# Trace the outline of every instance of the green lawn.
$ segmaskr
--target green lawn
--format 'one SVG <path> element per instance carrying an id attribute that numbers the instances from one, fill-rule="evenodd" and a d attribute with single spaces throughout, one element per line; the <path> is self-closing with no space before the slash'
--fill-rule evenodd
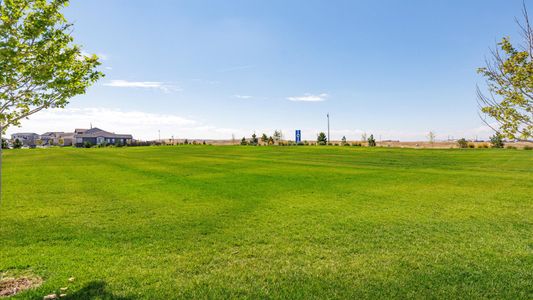
<path id="1" fill-rule="evenodd" d="M 140 148 L 9 150 L 4 153 L 3 202 L 0 208 L 0 272 L 34 272 L 45 280 L 41 287 L 18 295 L 14 299 L 38 298 L 67 285 L 69 298 L 134 299 L 212 298 L 289 298 L 293 299 L 328 298 L 488 298 L 533 299 L 533 151 L 485 149 L 430 150 L 340 147 L 248 147 L 178 146 Z M 77 278 L 72 284 L 67 282 L 69 277 Z"/>

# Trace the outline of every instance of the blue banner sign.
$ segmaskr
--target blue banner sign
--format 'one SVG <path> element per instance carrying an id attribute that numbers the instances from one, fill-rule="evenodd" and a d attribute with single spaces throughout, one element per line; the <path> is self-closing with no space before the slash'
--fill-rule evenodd
<path id="1" fill-rule="evenodd" d="M 300 143 L 301 141 L 301 130 L 296 130 L 295 139 L 296 143 Z"/>

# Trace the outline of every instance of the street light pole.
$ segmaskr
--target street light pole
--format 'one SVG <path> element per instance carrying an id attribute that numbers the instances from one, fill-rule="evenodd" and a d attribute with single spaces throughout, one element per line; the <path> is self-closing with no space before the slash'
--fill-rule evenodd
<path id="1" fill-rule="evenodd" d="M 327 143 L 330 143 L 331 142 L 330 137 L 330 119 L 329 112 L 327 113 L 327 117 L 328 133 L 328 139 Z"/>

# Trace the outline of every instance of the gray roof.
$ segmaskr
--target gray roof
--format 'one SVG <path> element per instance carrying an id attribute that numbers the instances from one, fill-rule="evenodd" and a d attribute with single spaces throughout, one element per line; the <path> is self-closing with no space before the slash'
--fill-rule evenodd
<path id="1" fill-rule="evenodd" d="M 80 138 L 95 138 L 99 137 L 110 138 L 132 139 L 132 135 L 128 134 L 117 134 L 105 131 L 98 128 L 90 128 L 92 129 L 84 130 L 76 129 L 77 132 L 84 132 L 82 133 L 77 133 L 76 132 L 75 137 Z"/>

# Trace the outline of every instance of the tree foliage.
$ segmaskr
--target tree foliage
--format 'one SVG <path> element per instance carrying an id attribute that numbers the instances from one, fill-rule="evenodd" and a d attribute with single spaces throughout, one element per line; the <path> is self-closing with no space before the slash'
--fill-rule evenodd
<path id="1" fill-rule="evenodd" d="M 490 139 L 492 147 L 493 148 L 503 148 L 504 146 L 504 138 L 501 134 L 497 133 L 490 137 Z"/>
<path id="2" fill-rule="evenodd" d="M 368 139 L 368 146 L 370 147 L 374 147 L 376 146 L 376 142 L 372 133 Z"/>
<path id="3" fill-rule="evenodd" d="M 485 77 L 488 93 L 483 93 L 478 86 L 478 102 L 480 107 L 482 120 L 495 131 L 510 139 L 521 139 L 526 140 L 532 138 L 533 134 L 533 30 L 529 21 L 527 10 L 524 3 L 524 21 L 518 24 L 521 30 L 523 41 L 521 45 L 514 46 L 509 37 L 505 37 L 497 44 L 497 48 L 492 51 L 492 58 L 486 62 L 486 66 L 478 69 L 479 73 Z M 496 127 L 487 118 L 492 119 L 497 123 Z"/>
<path id="4" fill-rule="evenodd" d="M 52 108 L 61 108 L 68 104 L 68 100 L 74 96 L 85 93 L 87 88 L 104 75 L 95 69 L 100 63 L 96 55 L 88 56 L 83 54 L 79 46 L 73 44 L 72 25 L 65 19 L 60 10 L 68 4 L 68 0 L 0 0 L 0 121 L 4 131 L 10 126 L 19 125 L 21 120 L 43 109 Z"/>
<path id="5" fill-rule="evenodd" d="M 317 137 L 317 143 L 320 145 L 326 145 L 327 143 L 327 138 L 325 133 L 324 132 L 320 132 Z"/>

